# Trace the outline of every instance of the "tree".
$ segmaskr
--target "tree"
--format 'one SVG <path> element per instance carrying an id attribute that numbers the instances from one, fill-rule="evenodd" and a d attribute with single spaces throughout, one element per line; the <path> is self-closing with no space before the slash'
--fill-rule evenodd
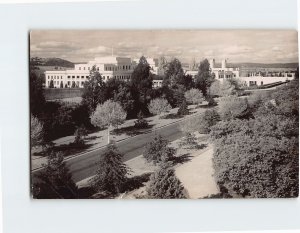
<path id="1" fill-rule="evenodd" d="M 184 72 L 182 68 L 181 62 L 176 58 L 174 58 L 166 65 L 165 76 L 163 81 L 163 85 L 167 85 L 173 87 L 171 86 L 175 86 L 178 84 L 183 84 L 181 83 L 185 77 Z"/>
<path id="2" fill-rule="evenodd" d="M 131 76 L 130 86 L 131 85 L 133 90 L 136 94 L 133 96 L 137 99 L 135 99 L 138 104 L 139 108 L 138 111 L 143 111 L 143 113 L 149 113 L 147 108 L 147 104 L 148 104 L 151 98 L 151 92 L 153 84 L 153 76 L 149 69 L 151 69 L 149 64 L 144 56 L 142 56 L 139 61 L 138 65 L 135 68 Z"/>
<path id="3" fill-rule="evenodd" d="M 149 105 L 148 106 L 149 111 L 153 114 L 157 115 L 161 115 L 162 113 L 167 112 L 172 109 L 171 108 L 171 107 L 167 100 L 163 98 L 157 98 L 152 100 L 151 100 Z"/>
<path id="4" fill-rule="evenodd" d="M 200 133 L 202 133 L 206 134 L 210 132 L 211 131 L 211 127 L 218 123 L 221 119 L 220 120 L 220 116 L 217 111 L 213 109 L 208 109 L 210 110 L 206 110 L 203 115 L 200 116 L 200 120 L 197 122 L 199 122 L 198 129 Z"/>
<path id="5" fill-rule="evenodd" d="M 193 88 L 185 92 L 185 94 L 184 94 L 186 99 L 188 103 L 190 103 L 198 105 L 202 103 L 204 99 L 203 96 L 202 92 L 200 90 Z"/>
<path id="6" fill-rule="evenodd" d="M 187 115 L 189 114 L 189 110 L 185 99 L 184 100 L 181 104 L 177 112 L 177 115 L 182 116 Z"/>
<path id="7" fill-rule="evenodd" d="M 96 69 L 96 65 L 95 67 L 94 65 L 90 71 L 89 79 L 85 82 L 84 87 L 82 98 L 82 104 L 86 105 L 89 108 L 89 112 L 92 113 L 96 108 L 98 104 L 103 104 L 106 99 L 106 88 L 101 75 Z"/>
<path id="8" fill-rule="evenodd" d="M 43 125 L 38 119 L 38 118 L 31 115 L 31 119 L 30 121 L 31 125 L 30 132 L 30 143 L 31 147 L 34 147 L 40 145 L 43 141 L 43 136 L 44 132 L 43 129 Z"/>
<path id="9" fill-rule="evenodd" d="M 218 184 L 226 188 L 230 194 L 245 196 L 265 198 L 268 197 L 298 197 L 298 139 L 290 133 L 294 127 L 287 121 L 273 121 L 267 117 L 263 117 L 260 121 L 253 119 L 248 122 L 247 120 L 236 120 L 228 121 L 223 124 L 218 124 L 212 127 L 215 148 L 213 160 L 215 175 Z M 278 128 L 279 124 L 281 125 L 278 130 L 280 137 L 277 136 L 273 128 Z M 216 130 L 220 132 L 218 133 L 214 132 Z M 220 133 L 226 131 L 228 133 Z"/>
<path id="10" fill-rule="evenodd" d="M 210 95 L 215 96 L 219 96 L 224 97 L 236 94 L 239 94 L 242 90 L 242 85 L 240 81 L 238 79 L 234 78 L 229 78 L 221 81 L 216 80 L 216 81 L 213 82 L 209 89 L 209 91 Z"/>
<path id="11" fill-rule="evenodd" d="M 165 74 L 166 67 L 167 65 L 167 61 L 165 57 L 163 56 L 161 56 L 158 61 L 158 75 L 160 76 L 164 76 Z"/>
<path id="12" fill-rule="evenodd" d="M 123 155 L 119 152 L 114 144 L 109 144 L 107 147 L 105 152 L 101 155 L 99 160 L 97 164 L 97 168 L 96 175 L 92 178 L 90 182 L 92 186 L 96 191 L 101 192 L 108 192 L 112 194 L 117 194 L 121 192 L 127 179 L 126 175 L 127 176 L 130 172 L 129 168 L 122 162 Z"/>
<path id="13" fill-rule="evenodd" d="M 149 163 L 150 162 L 154 162 L 152 163 L 156 165 L 156 164 L 163 163 L 170 160 L 170 159 L 174 157 L 176 151 L 175 150 L 175 149 L 168 146 L 169 141 L 165 139 L 160 135 L 155 135 L 153 139 L 145 146 L 145 149 L 143 155 Z"/>
<path id="14" fill-rule="evenodd" d="M 72 179 L 72 176 L 64 161 L 63 156 L 59 153 L 51 152 L 47 158 L 47 164 L 43 164 L 43 169 L 37 177 L 36 181 L 33 186 L 33 194 L 34 198 L 50 199 L 53 198 L 71 199 L 78 198 L 78 190 L 76 185 Z"/>
<path id="15" fill-rule="evenodd" d="M 249 105 L 247 99 L 243 98 L 239 98 L 235 96 L 228 96 L 230 97 L 225 97 L 220 100 L 219 103 L 219 109 L 220 115 L 223 120 L 227 120 L 237 118 L 249 118 L 251 113 L 250 113 L 249 109 Z"/>
<path id="16" fill-rule="evenodd" d="M 199 89 L 203 94 L 205 97 L 207 96 L 209 87 L 210 87 L 214 80 L 214 74 L 211 73 L 210 65 L 207 59 L 204 59 L 204 60 L 200 62 L 200 64 L 198 68 L 198 73 L 195 78 L 195 87 Z"/>
<path id="17" fill-rule="evenodd" d="M 54 82 L 55 81 L 51 80 L 49 86 L 49 88 L 54 88 Z"/>
<path id="18" fill-rule="evenodd" d="M 91 118 L 91 122 L 94 126 L 99 127 L 103 127 L 107 126 L 108 127 L 107 132 L 108 130 L 108 145 L 110 142 L 110 128 L 113 127 L 117 127 L 125 121 L 126 117 L 126 113 L 123 109 L 119 103 L 111 101 L 112 100 L 108 100 L 103 103 L 104 104 L 99 104 L 94 112 L 92 113 Z"/>
<path id="19" fill-rule="evenodd" d="M 31 69 L 30 70 L 30 108 L 31 114 L 33 114 L 35 116 L 40 115 L 46 102 L 45 99 L 43 91 L 43 84 L 42 79 L 37 76 L 35 71 Z"/>
<path id="20" fill-rule="evenodd" d="M 210 136 L 215 148 L 214 152 L 213 161 L 215 172 L 215 177 L 218 184 L 231 195 L 246 197 L 274 198 L 283 197 L 297 197 L 299 189 L 299 130 L 298 103 L 298 83 L 295 87 L 288 85 L 282 89 L 277 89 L 270 95 L 265 95 L 253 96 L 249 102 L 253 112 L 253 116 L 249 119 L 230 119 L 219 122 L 211 128 Z"/>
<path id="21" fill-rule="evenodd" d="M 179 179 L 176 177 L 174 169 L 168 166 L 169 165 L 164 165 L 164 166 L 158 169 L 155 173 L 151 175 L 149 186 L 147 187 L 147 191 L 150 198 L 161 199 L 186 198 L 184 192 L 184 188 Z"/>

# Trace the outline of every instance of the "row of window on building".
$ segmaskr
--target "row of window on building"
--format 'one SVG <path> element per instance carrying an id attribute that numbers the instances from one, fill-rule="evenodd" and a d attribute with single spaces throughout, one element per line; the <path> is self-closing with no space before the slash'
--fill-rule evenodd
<path id="1" fill-rule="evenodd" d="M 106 66 L 104 67 L 105 71 L 110 71 L 125 70 L 130 70 L 132 68 L 131 65 L 122 65 L 120 66 Z M 82 69 L 83 68 L 84 71 L 85 69 L 86 71 L 86 67 L 81 67 L 78 67 L 79 70 L 82 70 Z M 89 70 L 91 69 L 91 67 L 87 67 L 87 70 Z M 99 71 L 99 67 L 97 67 L 96 70 Z"/>
<path id="2" fill-rule="evenodd" d="M 71 87 L 73 84 L 73 82 L 75 86 L 79 87 L 79 85 L 83 87 L 85 82 L 83 81 L 80 82 L 78 81 L 75 82 L 75 81 L 70 82 L 72 81 L 67 81 L 67 83 L 65 84 L 64 85 L 63 81 L 53 81 L 53 85 L 56 86 L 60 87 L 61 85 L 65 87 L 65 85 L 68 85 L 66 86 Z M 48 86 L 50 86 L 50 81 L 48 81 Z"/>

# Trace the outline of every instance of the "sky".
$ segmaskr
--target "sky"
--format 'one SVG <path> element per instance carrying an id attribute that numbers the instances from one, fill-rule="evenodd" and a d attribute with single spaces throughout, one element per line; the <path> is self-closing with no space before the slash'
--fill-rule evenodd
<path id="1" fill-rule="evenodd" d="M 220 30 L 216 31 L 212 30 L 34 30 L 30 32 L 30 55 L 47 58 L 54 57 L 65 59 L 74 62 L 88 62 L 96 57 L 107 56 L 121 56 L 125 57 L 138 58 L 142 56 L 157 58 L 161 56 L 178 58 L 183 62 L 199 61 L 205 58 L 209 59 L 215 58 L 217 63 L 224 59 L 228 59 L 228 63 L 245 62 L 272 63 L 279 63 L 298 62 L 298 41 L 297 31 L 291 30 Z"/>

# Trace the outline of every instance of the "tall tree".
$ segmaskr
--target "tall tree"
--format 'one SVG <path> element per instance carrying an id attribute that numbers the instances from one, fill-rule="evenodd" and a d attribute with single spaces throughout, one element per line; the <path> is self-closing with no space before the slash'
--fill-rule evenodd
<path id="1" fill-rule="evenodd" d="M 110 142 L 110 131 L 111 127 L 116 127 L 124 122 L 126 118 L 126 113 L 118 102 L 113 102 L 112 100 L 108 100 L 103 103 L 104 104 L 99 104 L 94 112 L 92 113 L 91 118 L 91 122 L 94 126 L 101 127 L 109 127 L 107 128 L 108 134 L 107 132 L 108 138 L 108 145 Z"/>
<path id="2" fill-rule="evenodd" d="M 138 98 L 137 100 L 140 104 L 140 108 L 143 112 L 148 114 L 147 109 L 147 105 L 149 102 L 151 98 L 151 92 L 153 83 L 153 79 L 152 75 L 150 71 L 151 68 L 146 59 L 143 55 L 139 61 L 138 65 L 135 68 L 131 76 L 131 82 L 132 88 L 139 94 L 137 95 L 133 95 Z"/>
<path id="3" fill-rule="evenodd" d="M 90 69 L 90 74 L 88 79 L 85 83 L 84 85 L 84 89 L 82 97 L 82 103 L 88 106 L 90 113 L 94 111 L 98 104 L 102 104 L 105 101 L 106 97 L 106 86 L 104 82 L 100 73 L 96 70 L 96 66 L 93 66 L 91 70 Z"/>
<path id="4" fill-rule="evenodd" d="M 205 60 L 201 61 L 198 69 L 198 73 L 195 78 L 195 84 L 196 88 L 197 88 L 202 91 L 202 92 L 205 97 L 207 96 L 209 87 L 210 87 L 214 80 L 214 74 L 211 73 L 210 65 L 207 59 L 203 59 Z"/>
<path id="5" fill-rule="evenodd" d="M 108 192 L 112 194 L 117 194 L 121 192 L 127 179 L 126 175 L 130 174 L 130 170 L 122 161 L 123 155 L 119 152 L 114 144 L 109 144 L 105 152 L 101 155 L 99 160 L 97 164 L 97 168 L 96 175 L 91 179 L 91 184 L 98 192 L 102 191 L 103 192 Z"/>
<path id="6" fill-rule="evenodd" d="M 175 58 L 169 62 L 166 66 L 165 75 L 163 82 L 163 85 L 167 85 L 172 87 L 182 83 L 182 81 L 185 77 L 184 71 L 183 71 L 181 63 L 177 58 Z"/>
<path id="7" fill-rule="evenodd" d="M 45 198 L 49 199 L 54 198 L 71 199 L 78 198 L 78 190 L 76 185 L 72 179 L 72 176 L 68 168 L 65 163 L 62 155 L 58 153 L 52 152 L 48 155 L 47 164 L 43 164 L 43 169 L 37 177 L 36 181 L 33 186 L 33 194 L 34 198 L 41 198 L 45 199 Z"/>
<path id="8" fill-rule="evenodd" d="M 158 75 L 160 76 L 164 76 L 165 74 L 167 63 L 167 59 L 163 56 L 161 56 L 158 61 Z"/>

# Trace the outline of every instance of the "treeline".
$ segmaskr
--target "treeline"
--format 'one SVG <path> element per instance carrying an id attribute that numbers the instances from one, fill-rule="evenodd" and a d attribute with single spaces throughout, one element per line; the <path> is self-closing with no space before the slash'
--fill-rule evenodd
<path id="1" fill-rule="evenodd" d="M 72 105 L 61 102 L 46 102 L 43 93 L 42 80 L 34 71 L 34 64 L 36 63 L 31 64 L 30 79 L 30 101 L 31 113 L 39 119 L 43 123 L 45 140 L 50 141 L 57 138 L 73 134 L 78 126 L 83 126 L 89 129 L 94 129 L 90 122 L 90 116 L 95 110 L 98 104 L 102 104 L 108 100 L 120 103 L 122 107 L 126 112 L 127 119 L 136 118 L 140 112 L 143 116 L 147 116 L 151 115 L 148 107 L 151 101 L 158 98 L 167 100 L 171 107 L 181 107 L 185 108 L 186 102 L 185 93 L 192 89 L 199 89 L 205 98 L 209 99 L 208 89 L 214 81 L 214 77 L 210 70 L 209 63 L 206 58 L 200 64 L 198 74 L 194 80 L 190 75 L 185 74 L 180 61 L 175 58 L 168 62 L 164 58 L 160 58 L 158 75 L 151 74 L 151 69 L 145 57 L 141 57 L 139 63 L 132 74 L 131 79 L 126 81 L 113 78 L 105 82 L 100 74 L 95 67 L 91 70 L 89 80 L 85 82 L 81 103 L 76 105 Z M 163 79 L 163 86 L 159 88 L 153 88 L 153 79 Z"/>
<path id="2" fill-rule="evenodd" d="M 294 197 L 298 197 L 299 182 L 298 184 L 299 176 L 298 172 L 299 166 L 299 101 L 299 86 L 298 81 L 294 81 L 283 87 L 278 88 L 272 92 L 265 92 L 257 93 L 248 98 L 227 97 L 222 99 L 219 104 L 219 111 L 221 119 L 215 126 L 211 127 L 210 136 L 214 144 L 214 154 L 213 161 L 215 172 L 215 177 L 221 191 L 221 197 L 258 197 L 263 198 Z"/>

